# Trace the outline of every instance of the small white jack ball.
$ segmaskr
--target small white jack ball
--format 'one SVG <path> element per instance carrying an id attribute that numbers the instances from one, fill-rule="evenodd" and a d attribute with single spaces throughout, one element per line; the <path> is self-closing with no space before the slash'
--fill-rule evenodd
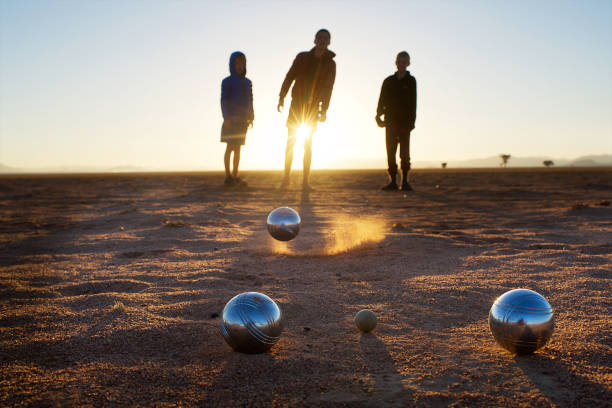
<path id="1" fill-rule="evenodd" d="M 358 312 L 355 317 L 355 322 L 358 328 L 363 332 L 370 332 L 376 327 L 377 323 L 377 318 L 374 312 L 367 309 L 365 309 Z"/>

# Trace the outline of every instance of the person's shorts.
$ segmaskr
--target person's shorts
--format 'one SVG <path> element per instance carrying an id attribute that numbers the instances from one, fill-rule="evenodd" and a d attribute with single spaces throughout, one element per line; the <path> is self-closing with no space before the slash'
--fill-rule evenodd
<path id="1" fill-rule="evenodd" d="M 292 100 L 286 125 L 289 128 L 298 128 L 301 124 L 306 124 L 314 131 L 317 126 L 319 110 L 318 105 L 309 105 L 295 102 Z"/>
<path id="2" fill-rule="evenodd" d="M 232 126 L 229 131 L 222 127 L 221 132 L 221 141 L 230 144 L 235 144 L 244 145 L 245 143 L 247 130 L 248 126 L 248 122 L 243 120 L 231 120 Z"/>

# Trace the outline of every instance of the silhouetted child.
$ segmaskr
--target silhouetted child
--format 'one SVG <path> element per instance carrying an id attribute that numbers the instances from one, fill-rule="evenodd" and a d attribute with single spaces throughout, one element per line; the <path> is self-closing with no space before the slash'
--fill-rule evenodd
<path id="1" fill-rule="evenodd" d="M 396 58 L 397 71 L 385 79 L 382 85 L 375 119 L 378 125 L 386 128 L 386 145 L 388 164 L 388 171 L 390 178 L 389 184 L 385 186 L 382 190 L 398 190 L 396 179 L 397 171 L 396 155 L 398 143 L 400 148 L 400 155 L 402 174 L 402 190 L 407 191 L 413 190 L 408 181 L 408 173 L 410 169 L 410 152 L 409 145 L 411 132 L 414 128 L 416 117 L 416 80 L 406 69 L 410 64 L 410 55 L 405 51 L 401 51 Z M 384 121 L 380 118 L 384 114 Z"/>
<path id="2" fill-rule="evenodd" d="M 230 75 L 223 80 L 221 86 L 221 104 L 222 114 L 224 119 L 221 132 L 221 142 L 227 143 L 224 159 L 225 170 L 226 174 L 225 185 L 246 184 L 238 176 L 241 146 L 245 144 L 247 129 L 251 126 L 254 119 L 252 88 L 252 83 L 246 76 L 246 56 L 241 52 L 233 52 L 230 57 L 229 65 Z M 234 152 L 233 163 L 233 170 L 230 174 L 230 154 Z"/>

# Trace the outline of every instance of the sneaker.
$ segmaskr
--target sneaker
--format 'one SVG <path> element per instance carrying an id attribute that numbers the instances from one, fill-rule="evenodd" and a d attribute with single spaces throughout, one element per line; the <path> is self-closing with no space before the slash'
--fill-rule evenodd
<path id="1" fill-rule="evenodd" d="M 393 191 L 398 190 L 398 186 L 396 182 L 395 181 L 391 181 L 386 186 L 382 187 L 382 190 L 387 191 Z"/>
<path id="2" fill-rule="evenodd" d="M 413 191 L 413 189 L 411 185 L 406 181 L 405 180 L 402 184 L 401 190 L 404 191 Z"/>
<path id="3" fill-rule="evenodd" d="M 229 176 L 225 178 L 224 184 L 227 186 L 234 186 L 236 184 L 236 180 L 230 176 Z"/>

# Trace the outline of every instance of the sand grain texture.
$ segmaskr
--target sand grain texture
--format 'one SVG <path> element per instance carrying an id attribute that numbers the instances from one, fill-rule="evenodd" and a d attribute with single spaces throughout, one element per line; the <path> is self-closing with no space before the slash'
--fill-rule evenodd
<path id="1" fill-rule="evenodd" d="M 612 400 L 612 329 L 610 291 L 612 268 L 612 169 L 558 169 L 428 170 L 414 171 L 414 193 L 388 193 L 377 190 L 385 181 L 384 171 L 314 172 L 312 194 L 293 189 L 283 193 L 276 190 L 281 178 L 280 172 L 246 172 L 249 188 L 225 189 L 221 173 L 46 176 L 2 176 L 0 184 L 0 406 L 342 406 L 604 406 Z M 532 356 L 516 357 L 497 346 L 489 332 L 486 316 L 495 297 L 518 286 L 535 290 L 547 298 L 556 312 L 556 328 L 550 344 Z M 267 354 L 247 355 L 232 352 L 220 335 L 218 315 L 229 298 L 243 291 L 261 291 L 277 301 L 287 318 L 282 340 Z M 267 212 L 283 204 L 298 210 L 304 222 L 299 236 L 289 244 L 272 241 L 265 229 Z M 378 315 L 378 325 L 371 334 L 361 334 L 354 324 L 354 313 L 367 307 Z"/>

